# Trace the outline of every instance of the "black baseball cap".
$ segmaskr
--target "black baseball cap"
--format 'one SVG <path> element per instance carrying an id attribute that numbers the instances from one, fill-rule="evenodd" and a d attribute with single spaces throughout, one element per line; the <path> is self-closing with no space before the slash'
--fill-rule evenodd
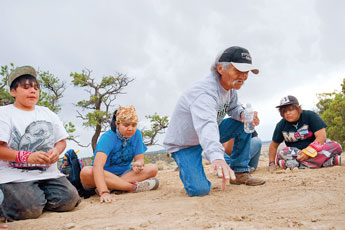
<path id="1" fill-rule="evenodd" d="M 289 95 L 284 97 L 280 100 L 280 105 L 276 106 L 276 108 L 280 108 L 288 105 L 295 104 L 299 105 L 299 103 L 296 97 Z"/>
<path id="2" fill-rule="evenodd" d="M 232 65 L 238 70 L 242 72 L 252 71 L 255 75 L 259 73 L 259 69 L 252 65 L 252 59 L 248 50 L 244 48 L 237 46 L 232 46 L 224 51 L 220 57 L 218 61 L 219 62 L 231 62 Z"/>

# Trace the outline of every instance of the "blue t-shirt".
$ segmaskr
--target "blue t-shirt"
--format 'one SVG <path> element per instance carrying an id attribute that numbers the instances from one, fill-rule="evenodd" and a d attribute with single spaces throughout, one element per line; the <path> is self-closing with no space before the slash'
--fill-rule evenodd
<path id="1" fill-rule="evenodd" d="M 94 157 L 96 157 L 97 152 L 102 152 L 106 154 L 107 158 L 106 162 L 104 166 L 104 170 L 106 170 L 117 175 L 121 175 L 127 171 L 131 168 L 131 162 L 133 161 L 134 157 L 143 153 L 148 149 L 143 142 L 142 136 L 141 132 L 137 129 L 135 133 L 131 138 L 127 140 L 127 144 L 126 147 L 123 147 L 123 142 L 119 139 L 114 131 L 109 130 L 102 135 L 98 142 L 94 153 Z"/>

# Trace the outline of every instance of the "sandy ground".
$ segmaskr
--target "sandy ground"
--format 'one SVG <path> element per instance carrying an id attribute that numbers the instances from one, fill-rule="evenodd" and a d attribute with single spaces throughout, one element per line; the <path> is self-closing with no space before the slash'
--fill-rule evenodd
<path id="1" fill-rule="evenodd" d="M 160 164 L 160 169 L 158 176 L 161 185 L 158 190 L 146 192 L 117 195 L 118 200 L 110 204 L 101 204 L 97 196 L 86 199 L 72 212 L 62 213 L 45 212 L 40 218 L 33 220 L 16 221 L 8 224 L 10 229 L 117 229 L 248 229 L 345 229 L 345 165 L 319 169 L 289 170 L 279 170 L 273 173 L 267 171 L 267 155 L 261 158 L 258 170 L 253 175 L 266 179 L 266 184 L 262 186 L 228 185 L 225 192 L 220 190 L 221 180 L 209 172 L 209 165 L 205 165 L 207 175 L 212 184 L 211 194 L 207 196 L 190 198 L 185 193 L 174 164 Z"/>

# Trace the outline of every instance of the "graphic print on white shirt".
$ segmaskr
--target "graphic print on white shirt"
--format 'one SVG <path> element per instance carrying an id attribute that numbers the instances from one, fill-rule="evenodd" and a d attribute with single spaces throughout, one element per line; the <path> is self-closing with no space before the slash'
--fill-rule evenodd
<path id="1" fill-rule="evenodd" d="M 38 121 L 33 121 L 25 130 L 25 132 L 22 136 L 15 126 L 12 131 L 9 146 L 11 148 L 17 150 L 33 152 L 38 151 L 48 152 L 54 146 L 55 142 L 54 137 L 52 123 L 45 121 L 42 120 Z"/>
<path id="2" fill-rule="evenodd" d="M 43 120 L 38 121 L 33 121 L 25 130 L 25 132 L 22 136 L 14 125 L 11 135 L 11 140 L 9 144 L 9 147 L 16 150 L 33 152 L 40 151 L 47 152 L 52 149 L 55 143 L 53 132 L 53 127 L 51 123 Z M 13 167 L 28 170 L 33 170 L 37 169 L 43 171 L 47 169 L 50 165 L 35 164 L 21 163 L 13 162 L 9 162 L 9 166 Z"/>

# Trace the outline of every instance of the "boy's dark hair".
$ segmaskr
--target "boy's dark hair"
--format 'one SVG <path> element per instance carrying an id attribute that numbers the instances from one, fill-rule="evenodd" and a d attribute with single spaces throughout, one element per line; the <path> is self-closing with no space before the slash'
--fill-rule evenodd
<path id="1" fill-rule="evenodd" d="M 286 111 L 296 109 L 300 115 L 302 113 L 302 109 L 300 105 L 298 104 L 291 104 L 286 106 L 280 107 L 278 108 L 280 109 L 278 109 L 280 113 L 281 117 L 284 117 L 284 114 Z"/>
<path id="2" fill-rule="evenodd" d="M 33 87 L 35 83 L 39 89 L 40 87 L 39 82 L 37 80 L 34 76 L 27 74 L 26 74 L 17 78 L 11 83 L 10 90 L 14 89 L 15 90 L 17 89 L 19 85 L 22 86 L 24 86 L 27 81 L 28 80 L 31 87 Z"/>
<path id="3" fill-rule="evenodd" d="M 116 120 L 116 116 L 117 110 L 115 110 L 112 117 L 111 125 L 109 126 L 111 126 L 111 130 L 115 132 L 116 132 L 116 124 L 115 126 Z"/>

